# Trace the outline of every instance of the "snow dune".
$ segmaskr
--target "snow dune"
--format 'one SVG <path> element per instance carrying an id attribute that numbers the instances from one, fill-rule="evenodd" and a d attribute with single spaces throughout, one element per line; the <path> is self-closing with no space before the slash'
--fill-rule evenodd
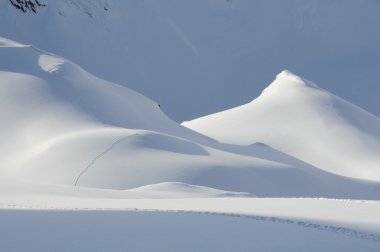
<path id="1" fill-rule="evenodd" d="M 282 71 L 276 78 L 262 93 L 259 97 L 247 104 L 228 110 L 183 123 L 187 127 L 226 143 L 242 145 L 247 145 L 259 142 L 263 143 L 326 171 L 348 177 L 380 181 L 380 119 L 356 106 L 320 88 L 314 83 L 297 76 L 288 71 Z"/>
<path id="2" fill-rule="evenodd" d="M 282 71 L 257 99 L 245 105 L 180 124 L 171 120 L 163 111 L 179 119 L 207 113 L 246 101 L 263 88 L 269 77 L 286 66 L 312 77 L 330 90 L 378 114 L 377 72 L 379 49 L 378 16 L 379 4 L 373 0 L 362 3 L 331 1 L 327 2 L 292 0 L 288 1 L 208 0 L 177 1 L 65 0 L 58 1 L 38 0 L 38 9 L 22 12 L 8 1 L 0 1 L 0 36 L 0 59 L 0 251 L 380 251 L 380 119 L 289 71 Z M 126 87 L 142 91 L 143 95 Z M 144 95 L 156 98 L 158 103 Z"/>
<path id="3" fill-rule="evenodd" d="M 300 74 L 318 82 L 324 88 L 355 103 L 378 116 L 380 112 L 378 62 L 380 55 L 379 11 L 380 7 L 378 0 L 353 1 L 332 0 L 328 1 L 300 0 L 275 1 L 259 0 L 193 0 L 189 1 L 169 0 L 164 1 L 154 0 L 137 1 L 107 0 L 39 0 L 47 6 L 37 8 L 37 14 L 30 11 L 25 13 L 13 7 L 9 0 L 2 0 L 0 4 L 0 36 L 38 47 L 73 61 L 97 76 L 133 89 L 156 100 L 169 115 L 177 121 L 187 120 L 242 104 L 258 95 L 272 77 L 284 68 L 295 69 Z"/>
<path id="4" fill-rule="evenodd" d="M 170 198 L 173 197 L 183 198 L 190 197 L 200 197 L 204 198 L 205 197 L 249 197 L 254 196 L 247 193 L 241 193 L 225 191 L 215 189 L 202 186 L 188 185 L 190 184 L 175 182 L 166 182 L 162 183 L 144 186 L 128 190 L 129 192 L 138 193 L 144 195 L 148 195 L 144 198 L 155 198 L 152 196 L 156 194 L 156 195 L 160 197 Z"/>
<path id="5" fill-rule="evenodd" d="M 49 205 L 49 201 L 54 203 L 54 198 L 67 199 L 141 199 L 150 199 L 201 198 L 224 197 L 255 197 L 252 194 L 226 191 L 211 188 L 202 186 L 198 186 L 177 182 L 165 182 L 157 184 L 153 184 L 125 190 L 100 189 L 96 188 L 76 187 L 61 185 L 55 185 L 19 183 L 11 183 L 2 181 L 0 184 L 1 191 L 0 196 L 2 200 L 1 204 L 9 204 L 22 205 L 22 201 L 26 204 L 28 204 L 28 198 L 32 200 L 29 204 L 35 205 L 35 198 L 46 201 L 45 205 Z"/>
<path id="6" fill-rule="evenodd" d="M 223 144 L 175 123 L 164 114 L 156 103 L 140 94 L 119 85 L 102 80 L 90 74 L 72 62 L 31 46 L 21 47 L 16 43 L 6 41 L 0 49 L 0 116 L 2 120 L 0 135 L 2 140 L 0 147 L 1 177 L 5 182 L 81 186 L 96 188 L 125 190 L 148 185 L 169 182 L 176 182 L 192 185 L 192 195 L 199 193 L 199 196 L 222 194 L 214 192 L 199 190 L 200 186 L 231 192 L 242 192 L 258 196 L 277 197 L 317 197 L 379 199 L 380 184 L 372 182 L 335 175 L 296 159 L 287 152 L 281 152 L 262 144 L 245 145 Z M 169 187 L 186 195 L 186 190 L 173 184 Z"/>

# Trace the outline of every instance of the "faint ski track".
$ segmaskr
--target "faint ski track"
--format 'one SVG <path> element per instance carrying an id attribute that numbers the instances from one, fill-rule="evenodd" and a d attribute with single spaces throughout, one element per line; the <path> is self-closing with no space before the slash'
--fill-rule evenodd
<path id="1" fill-rule="evenodd" d="M 112 148 L 126 139 L 132 136 L 134 136 L 138 134 L 134 134 L 132 135 L 125 136 L 121 138 L 120 138 L 115 141 L 109 146 L 99 154 L 91 160 L 91 161 L 85 168 L 78 176 L 75 182 L 75 186 L 77 186 L 80 179 L 85 172 L 89 170 L 94 163 L 100 158 L 109 152 Z"/>
<path id="2" fill-rule="evenodd" d="M 121 212 L 119 211 L 152 212 L 174 213 L 183 214 L 194 214 L 209 215 L 229 217 L 238 218 L 245 218 L 249 220 L 256 221 L 262 221 L 281 224 L 295 225 L 295 226 L 317 230 L 330 232 L 347 236 L 376 242 L 380 242 L 380 235 L 377 234 L 360 231 L 354 229 L 324 224 L 315 223 L 303 220 L 289 219 L 277 217 L 254 215 L 234 213 L 228 213 L 208 211 L 178 210 L 147 209 L 139 208 L 119 208 L 121 209 L 110 208 L 72 207 L 74 208 L 60 207 L 50 207 L 30 206 L 12 205 L 0 204 L 0 210 L 18 210 L 22 211 L 28 210 L 32 210 L 36 211 L 41 210 L 66 211 L 110 211 Z"/>

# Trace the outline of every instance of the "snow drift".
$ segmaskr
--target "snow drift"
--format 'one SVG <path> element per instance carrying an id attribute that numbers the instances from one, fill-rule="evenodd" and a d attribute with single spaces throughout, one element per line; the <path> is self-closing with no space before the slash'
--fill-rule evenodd
<path id="1" fill-rule="evenodd" d="M 269 250 L 378 251 L 380 236 L 379 202 L 380 198 L 379 163 L 379 119 L 357 107 L 319 88 L 313 83 L 285 71 L 254 101 L 244 106 L 186 123 L 204 135 L 182 126 L 168 118 L 161 108 L 178 121 L 242 104 L 258 94 L 273 75 L 284 68 L 290 68 L 321 83 L 323 87 L 378 115 L 379 109 L 378 61 L 380 36 L 379 32 L 379 1 L 303 1 L 199 0 L 185 1 L 59 0 L 0 0 L 0 35 L 8 38 L 0 38 L 0 187 L 0 251 L 40 251 L 113 250 L 196 251 L 258 251 Z M 124 87 L 130 86 L 144 95 Z M 150 100 L 145 95 L 155 98 L 158 102 Z"/>
<path id="2" fill-rule="evenodd" d="M 248 104 L 191 121 L 183 123 L 183 125 L 226 143 L 245 145 L 261 142 L 324 170 L 349 177 L 380 181 L 380 119 L 356 106 L 318 87 L 315 83 L 301 78 L 288 71 L 283 71 L 277 77 L 274 82 L 267 87 L 258 98 Z"/>
<path id="3" fill-rule="evenodd" d="M 8 182 L 80 186 L 115 189 L 128 189 L 167 182 L 177 182 L 214 188 L 226 191 L 244 192 L 260 196 L 317 196 L 347 198 L 379 198 L 380 184 L 337 176 L 319 169 L 262 144 L 243 146 L 222 144 L 188 129 L 170 120 L 160 109 L 158 104 L 140 94 L 121 86 L 99 79 L 88 73 L 72 62 L 32 47 L 1 38 L 0 57 L 0 115 L 2 122 L 0 134 L 2 141 L 0 147 L 1 179 Z M 178 191 L 178 186 L 170 186 Z"/>
<path id="4" fill-rule="evenodd" d="M 136 1 L 114 0 L 38 0 L 43 6 L 35 5 L 36 13 L 28 9 L 25 13 L 15 8 L 9 0 L 0 1 L 0 36 L 33 45 L 71 60 L 90 72 L 102 78 L 131 88 L 159 102 L 170 117 L 178 121 L 187 120 L 230 108 L 245 103 L 259 94 L 266 84 L 281 70 L 287 68 L 296 70 L 300 74 L 318 82 L 326 89 L 357 104 L 376 115 L 380 116 L 380 78 L 378 74 L 380 53 L 380 34 L 378 30 L 380 23 L 380 5 L 378 0 L 353 1 L 332 0 L 328 1 L 301 0 L 274 1 L 260 0 L 168 0 L 164 1 L 152 0 Z M 37 2 L 30 0 L 22 2 Z"/>

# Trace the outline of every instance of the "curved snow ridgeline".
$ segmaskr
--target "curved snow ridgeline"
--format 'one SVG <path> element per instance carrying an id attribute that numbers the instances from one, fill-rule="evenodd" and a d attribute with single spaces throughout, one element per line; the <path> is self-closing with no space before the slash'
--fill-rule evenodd
<path id="1" fill-rule="evenodd" d="M 320 169 L 325 167 L 314 166 L 290 156 L 291 152 L 279 151 L 266 145 L 248 141 L 236 144 L 223 144 L 186 128 L 170 120 L 161 110 L 158 104 L 140 94 L 121 86 L 97 78 L 70 61 L 30 46 L 24 46 L 6 39 L 0 39 L 0 116 L 2 121 L 0 135 L 2 142 L 0 146 L 0 176 L 3 181 L 14 183 L 23 183 L 80 186 L 114 189 L 129 189 L 144 186 L 158 195 L 170 195 L 169 191 L 180 192 L 185 196 L 230 195 L 245 195 L 237 192 L 242 192 L 250 195 L 274 197 L 314 197 L 379 199 L 380 184 L 369 181 L 349 178 L 330 173 Z M 277 91 L 271 87 L 264 92 L 264 96 L 272 97 L 273 104 L 267 106 L 276 106 L 276 102 L 287 97 L 286 92 L 280 92 L 276 95 L 269 94 Z M 297 93 L 299 88 L 290 83 L 285 90 Z M 214 134 L 229 129 L 227 123 L 214 130 Z M 325 130 L 315 127 L 315 133 L 324 138 Z M 236 133 L 247 133 L 246 139 L 250 139 L 250 132 L 238 129 Z M 300 79 L 288 73 L 282 73 L 290 78 Z M 279 131 L 288 129 L 278 124 Z M 257 123 L 250 129 L 260 129 Z M 295 125 L 302 138 L 303 132 Z M 152 183 L 162 185 L 149 187 Z M 363 111 L 356 109 L 359 116 Z M 335 113 L 329 115 L 332 121 Z M 172 181 L 174 184 L 161 184 Z M 290 139 L 288 143 L 297 143 Z M 312 90 L 319 90 L 312 86 Z M 286 117 L 278 115 L 280 119 Z"/>
<path id="2" fill-rule="evenodd" d="M 380 5 L 378 0 L 352 1 L 332 0 L 328 1 L 300 0 L 275 1 L 229 0 L 194 0 L 188 1 L 168 0 L 164 1 L 154 0 L 133 1 L 123 0 L 38 0 L 39 8 L 36 0 L 2 0 L 0 4 L 0 36 L 33 45 L 71 60 L 101 78 L 126 86 L 158 101 L 174 120 L 182 121 L 223 110 L 241 104 L 258 95 L 265 85 L 273 76 L 284 68 L 295 69 L 303 76 L 309 76 L 323 87 L 379 116 L 380 112 L 379 86 L 380 76 L 377 72 L 380 55 L 380 34 L 378 30 L 380 19 Z M 21 7 L 33 3 L 36 13 L 29 9 L 24 13 L 12 6 L 11 1 Z"/>
<path id="3" fill-rule="evenodd" d="M 380 3 L 376 1 L 309 1 L 193 0 L 189 1 L 63 0 L 0 0 L 0 44 L 0 251 L 312 251 L 379 251 L 380 233 L 380 119 L 331 93 L 337 94 L 378 116 L 380 106 L 378 76 Z M 181 124 L 167 117 L 164 111 L 178 121 L 212 113 L 241 104 L 258 95 L 262 95 L 248 104 Z M 317 81 L 318 85 L 288 71 L 281 72 L 269 87 L 264 85 L 285 66 Z"/>
<path id="4" fill-rule="evenodd" d="M 262 93 L 259 97 L 248 104 L 228 110 L 183 123 L 187 127 L 225 143 L 245 145 L 261 142 L 326 171 L 349 177 L 380 181 L 380 119 L 352 104 L 320 88 L 312 82 L 303 79 L 287 71 L 283 71 L 276 78 Z"/>

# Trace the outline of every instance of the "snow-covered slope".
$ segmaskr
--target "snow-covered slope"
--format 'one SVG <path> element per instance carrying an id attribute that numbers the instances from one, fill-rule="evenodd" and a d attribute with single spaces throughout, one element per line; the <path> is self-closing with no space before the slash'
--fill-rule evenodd
<path id="1" fill-rule="evenodd" d="M 138 251 L 291 251 L 297 249 L 304 251 L 378 251 L 380 239 L 380 203 L 376 201 L 359 201 L 349 200 L 286 198 L 194 198 L 188 199 L 180 198 L 172 199 L 173 193 L 169 195 L 164 193 L 168 199 L 162 199 L 156 192 L 152 193 L 144 187 L 140 192 L 122 191 L 117 193 L 109 191 L 79 188 L 66 188 L 41 187 L 37 189 L 30 186 L 19 187 L 19 192 L 10 186 L 0 186 L 0 250 L 9 251 L 43 251 L 47 250 L 62 251 L 104 250 L 111 251 L 129 250 Z M 122 199 L 122 195 L 137 195 L 141 193 L 154 197 L 146 199 Z M 160 189 L 172 187 L 174 184 L 157 185 Z M 13 242 L 16 237 L 26 242 Z M 182 188 L 189 186 L 176 184 Z"/>
<path id="2" fill-rule="evenodd" d="M 180 125 L 166 116 L 163 110 L 178 121 L 242 104 L 257 94 L 278 70 L 289 68 L 322 84 L 325 88 L 379 116 L 380 104 L 379 45 L 380 5 L 378 0 L 355 1 L 277 0 L 135 0 L 0 0 L 0 251 L 304 251 L 378 251 L 380 239 L 380 119 L 320 88 L 313 83 L 285 71 L 255 100 L 243 106 Z"/>
<path id="3" fill-rule="evenodd" d="M 331 200 L 305 199 L 224 199 L 158 200 L 116 200 L 98 199 L 91 201 L 85 199 L 71 200 L 60 200 L 61 206 L 54 210 L 29 206 L 21 206 L 19 211 L 12 208 L 0 211 L 0 250 L 12 252 L 25 251 L 35 252 L 52 250 L 60 252 L 75 251 L 156 251 L 164 252 L 191 251 L 207 252 L 212 251 L 298 251 L 327 252 L 344 251 L 355 252 L 360 251 L 377 252 L 379 247 L 379 214 L 380 208 L 378 202 L 349 202 Z M 29 210 L 24 208 L 34 208 Z"/>
<path id="4" fill-rule="evenodd" d="M 247 145 L 259 142 L 264 143 L 324 170 L 345 176 L 380 181 L 380 119 L 358 107 L 320 88 L 315 84 L 299 77 L 287 71 L 283 71 L 277 77 L 273 83 L 263 91 L 259 97 L 248 104 L 184 123 L 188 127 L 226 143 Z"/>
<path id="5" fill-rule="evenodd" d="M 0 117 L 2 121 L 0 135 L 2 142 L 0 146 L 0 174 L 3 181 L 10 183 L 23 183 L 52 184 L 84 186 L 98 188 L 127 189 L 167 182 L 178 182 L 230 191 L 244 192 L 259 196 L 297 196 L 378 199 L 380 194 L 380 184 L 338 176 L 321 170 L 262 144 L 247 146 L 221 144 L 207 137 L 183 127 L 167 118 L 156 103 L 141 95 L 124 87 L 96 78 L 73 63 L 57 56 L 44 52 L 32 46 L 27 46 L 5 39 L 0 39 Z M 191 187 L 194 193 L 204 191 L 196 187 Z M 175 191 L 181 191 L 177 185 L 171 187 Z"/>
<path id="6" fill-rule="evenodd" d="M 36 7 L 36 13 L 29 10 L 25 13 L 15 8 L 9 0 L 1 0 L 0 5 L 0 36 L 34 45 L 74 61 L 97 76 L 132 88 L 156 100 L 171 117 L 178 121 L 186 120 L 219 111 L 245 103 L 260 92 L 276 73 L 284 69 L 290 69 L 323 85 L 322 87 L 380 116 L 380 78 L 378 74 L 380 53 L 380 14 L 379 0 L 354 1 L 278 0 L 167 0 L 163 1 L 153 0 L 136 1 L 112 0 L 39 0 L 44 6 Z"/>

